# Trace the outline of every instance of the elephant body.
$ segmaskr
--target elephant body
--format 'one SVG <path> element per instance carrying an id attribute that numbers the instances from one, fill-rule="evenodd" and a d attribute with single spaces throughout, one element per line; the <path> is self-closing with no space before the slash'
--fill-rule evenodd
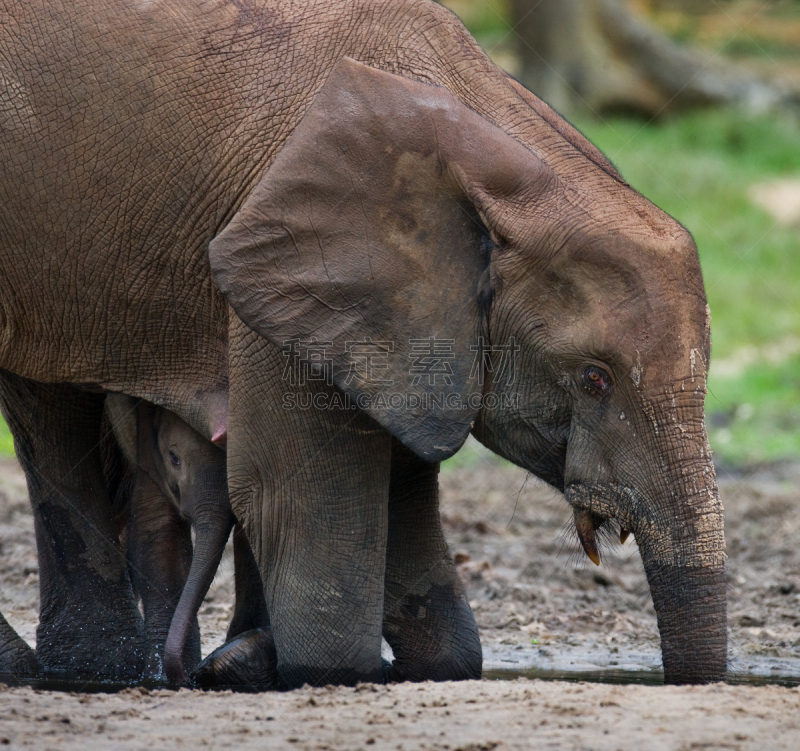
<path id="1" fill-rule="evenodd" d="M 122 392 L 170 410 L 209 441 L 228 404 L 227 476 L 232 508 L 245 530 L 261 573 L 280 679 L 285 686 L 385 679 L 379 646 L 383 633 L 396 654 L 391 679 L 479 677 L 481 654 L 475 623 L 447 550 L 438 516 L 437 463 L 457 451 L 470 431 L 487 446 L 566 492 L 586 552 L 596 558 L 595 529 L 611 520 L 637 535 L 659 618 L 667 681 L 719 680 L 726 672 L 722 518 L 702 415 L 710 326 L 696 248 L 687 232 L 628 186 L 605 157 L 554 112 L 494 66 L 451 13 L 428 0 L 139 2 L 83 0 L 77 3 L 5 2 L 0 61 L 0 202 L 0 398 L 31 488 L 43 577 L 38 656 L 47 669 L 132 670 L 142 661 L 142 633 L 112 527 L 113 511 L 97 447 L 104 391 Z M 89 592 L 115 642 L 97 649 L 98 625 L 69 593 Z"/>

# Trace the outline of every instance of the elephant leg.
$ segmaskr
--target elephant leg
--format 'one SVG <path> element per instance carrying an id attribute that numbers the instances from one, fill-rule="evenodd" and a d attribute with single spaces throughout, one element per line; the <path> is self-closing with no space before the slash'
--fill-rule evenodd
<path id="1" fill-rule="evenodd" d="M 266 607 L 261 576 L 249 542 L 242 526 L 237 522 L 234 527 L 233 536 L 235 582 L 235 609 L 226 637 L 226 642 L 247 631 L 258 629 L 269 630 L 269 619 Z"/>
<path id="2" fill-rule="evenodd" d="M 143 652 L 142 624 L 115 527 L 99 447 L 104 396 L 62 385 L 37 383 L 0 370 L 0 403 L 14 438 L 16 454 L 25 472 L 34 518 L 40 576 L 40 620 L 37 632 L 37 657 L 43 669 L 125 679 L 137 678 L 141 675 Z"/>
<path id="3" fill-rule="evenodd" d="M 20 637 L 6 620 L 0 613 L 0 675 L 9 675 L 19 677 L 34 676 L 40 669 L 34 652 L 28 644 Z"/>
<path id="4" fill-rule="evenodd" d="M 447 680 L 480 679 L 482 667 L 482 652 L 477 627 L 463 588 L 450 556 L 440 523 L 438 489 L 438 465 L 425 462 L 397 441 L 393 441 L 389 510 L 389 533 L 387 550 L 384 611 L 384 636 L 394 652 L 395 660 L 388 676 L 390 680 Z"/>
<path id="5" fill-rule="evenodd" d="M 289 393 L 331 405 L 340 392 L 316 381 L 300 389 L 280 380 L 286 362 L 280 350 L 235 322 L 230 338 L 231 361 L 228 444 L 228 480 L 233 511 L 245 528 L 261 572 L 278 662 L 278 673 L 284 686 L 339 684 L 385 680 L 380 653 L 382 620 L 391 442 L 389 434 L 363 412 L 341 408 L 290 408 L 283 395 Z"/>
<path id="6" fill-rule="evenodd" d="M 173 616 L 188 576 L 192 560 L 191 526 L 189 521 L 181 518 L 173 503 L 163 495 L 157 484 L 143 470 L 137 470 L 131 501 L 128 526 L 129 561 L 133 583 L 142 601 L 147 642 L 146 677 L 163 678 L 163 659 L 166 642 Z M 195 614 L 183 652 L 183 664 L 186 671 L 191 671 L 200 661 L 200 632 Z"/>

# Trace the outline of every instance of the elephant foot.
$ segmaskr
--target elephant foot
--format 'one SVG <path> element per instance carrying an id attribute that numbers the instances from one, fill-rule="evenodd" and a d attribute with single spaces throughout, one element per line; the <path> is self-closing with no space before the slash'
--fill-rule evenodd
<path id="1" fill-rule="evenodd" d="M 482 655 L 480 651 L 472 650 L 464 654 L 452 654 L 445 658 L 424 661 L 416 659 L 406 662 L 400 659 L 394 661 L 386 670 L 386 683 L 403 682 L 480 680 L 482 675 Z"/>
<path id="2" fill-rule="evenodd" d="M 482 650 L 478 630 L 472 613 L 460 587 L 446 583 L 431 585 L 426 592 L 418 594 L 408 590 L 403 597 L 391 602 L 384 619 L 384 636 L 392 649 L 395 659 L 387 674 L 387 682 L 399 682 L 479 680 L 482 674 Z"/>
<path id="3" fill-rule="evenodd" d="M 273 638 L 270 630 L 259 628 L 242 633 L 210 654 L 191 675 L 192 685 L 201 688 L 231 688 L 246 691 L 261 691 L 281 689 L 277 671 L 277 655 Z"/>
<path id="4" fill-rule="evenodd" d="M 40 669 L 38 661 L 33 650 L 14 630 L 0 613 L 0 675 L 19 677 L 31 677 L 36 675 Z"/>
<path id="5" fill-rule="evenodd" d="M 100 680 L 136 681 L 141 679 L 145 665 L 146 646 L 140 614 L 132 598 L 114 606 L 111 598 L 102 604 L 93 598 L 89 602 L 59 611 L 58 617 L 50 619 L 43 612 L 38 626 L 36 656 L 44 672 Z"/>
<path id="6" fill-rule="evenodd" d="M 45 649 L 37 649 L 36 654 L 43 671 L 64 676 L 103 681 L 113 681 L 132 682 L 139 681 L 143 676 L 143 663 L 142 640 L 137 637 L 115 637 L 108 649 L 100 647 L 93 653 L 85 644 L 60 646 L 52 643 Z"/>
<path id="7" fill-rule="evenodd" d="M 154 649 L 151 647 L 148 651 L 144 660 L 143 679 L 148 682 L 161 683 L 166 684 L 166 676 L 163 664 L 163 649 Z"/>
<path id="8" fill-rule="evenodd" d="M 467 605 L 456 612 L 448 612 L 447 617 L 425 624 L 428 628 L 422 632 L 412 623 L 406 622 L 407 629 L 399 634 L 396 630 L 387 637 L 396 658 L 386 673 L 387 682 L 400 682 L 480 680 L 482 676 L 482 650 L 476 626 Z"/>

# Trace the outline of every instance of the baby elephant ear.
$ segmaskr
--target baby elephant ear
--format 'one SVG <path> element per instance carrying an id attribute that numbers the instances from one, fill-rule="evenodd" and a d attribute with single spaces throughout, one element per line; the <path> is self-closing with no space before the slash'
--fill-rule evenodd
<path id="1" fill-rule="evenodd" d="M 155 480 L 159 479 L 158 462 L 155 457 L 156 449 L 156 417 L 158 409 L 155 405 L 145 400 L 120 393 L 108 393 L 105 399 L 105 410 L 112 427 L 116 439 L 126 459 L 131 465 L 138 466 Z"/>
<path id="2" fill-rule="evenodd" d="M 136 410 L 137 438 L 137 454 L 139 467 L 149 475 L 155 482 L 160 484 L 164 479 L 163 463 L 158 452 L 158 438 L 157 434 L 160 409 L 153 404 L 145 400 L 139 400 Z"/>
<path id="3" fill-rule="evenodd" d="M 210 244 L 210 261 L 216 282 L 242 322 L 283 349 L 288 361 L 283 375 L 296 386 L 306 379 L 328 379 L 348 395 L 341 401 L 365 410 L 404 444 L 430 462 L 449 457 L 463 444 L 481 402 L 480 299 L 486 287 L 492 242 L 478 210 L 489 190 L 477 162 L 498 159 L 511 170 L 527 150 L 443 89 L 373 69 L 346 58 L 338 64 L 256 188 L 226 228 Z"/>

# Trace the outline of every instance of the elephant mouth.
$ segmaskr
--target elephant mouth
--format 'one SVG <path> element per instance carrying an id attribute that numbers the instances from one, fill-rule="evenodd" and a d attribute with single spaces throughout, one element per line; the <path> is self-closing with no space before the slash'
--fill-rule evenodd
<path id="1" fill-rule="evenodd" d="M 600 566 L 600 552 L 597 540 L 598 532 L 611 520 L 585 508 L 573 507 L 573 517 L 578 537 L 584 551 L 589 559 L 596 565 Z M 619 532 L 619 543 L 624 545 L 631 531 L 620 525 Z"/>
<path id="2" fill-rule="evenodd" d="M 616 539 L 622 544 L 641 527 L 652 528 L 650 506 L 642 493 L 631 487 L 618 484 L 604 484 L 570 483 L 565 490 L 565 498 L 572 508 L 575 527 L 579 541 L 588 558 L 596 565 L 600 564 L 600 547 L 598 540 L 610 543 Z"/>

